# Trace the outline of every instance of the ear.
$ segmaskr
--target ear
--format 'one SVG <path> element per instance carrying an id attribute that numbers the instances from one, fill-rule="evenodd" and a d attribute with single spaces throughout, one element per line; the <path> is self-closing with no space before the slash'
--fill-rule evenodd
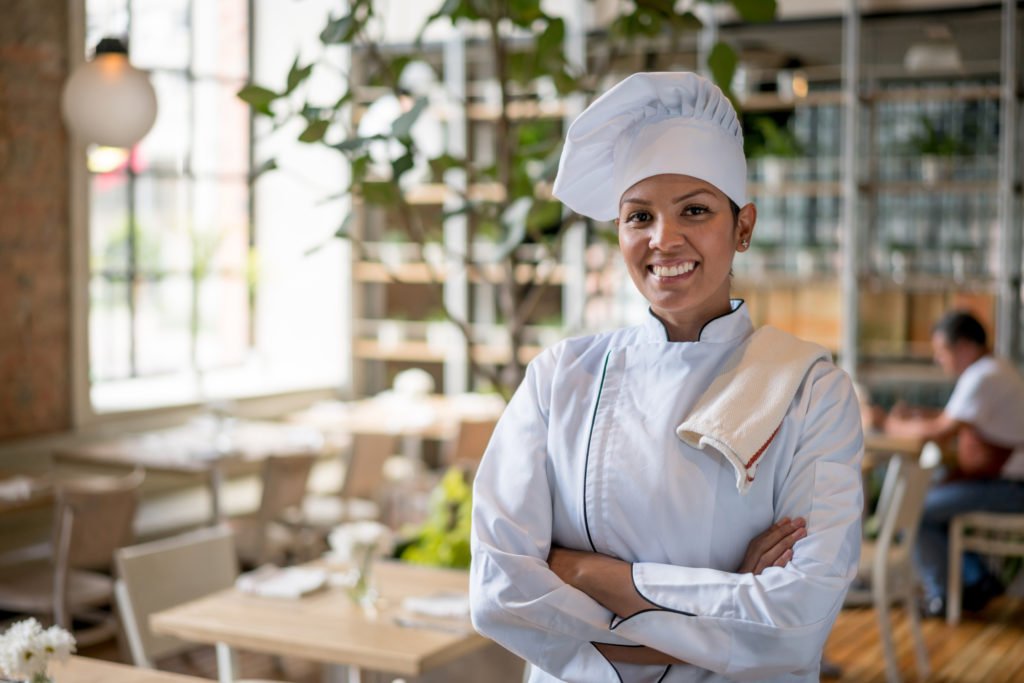
<path id="1" fill-rule="evenodd" d="M 753 203 L 749 203 L 740 209 L 736 223 L 737 228 L 735 232 L 736 246 L 737 251 L 746 251 L 749 247 L 757 216 L 756 206 Z"/>

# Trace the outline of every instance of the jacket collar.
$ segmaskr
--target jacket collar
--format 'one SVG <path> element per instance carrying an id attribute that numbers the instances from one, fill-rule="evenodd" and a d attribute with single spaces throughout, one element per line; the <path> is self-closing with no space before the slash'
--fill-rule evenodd
<path id="1" fill-rule="evenodd" d="M 699 334 L 697 342 L 726 342 L 745 338 L 753 332 L 753 325 L 750 318 L 749 311 L 742 299 L 731 299 L 732 310 L 728 313 L 712 319 L 705 323 Z M 643 335 L 646 341 L 664 342 L 668 341 L 667 332 L 662 322 L 648 309 L 647 315 L 642 325 Z"/>

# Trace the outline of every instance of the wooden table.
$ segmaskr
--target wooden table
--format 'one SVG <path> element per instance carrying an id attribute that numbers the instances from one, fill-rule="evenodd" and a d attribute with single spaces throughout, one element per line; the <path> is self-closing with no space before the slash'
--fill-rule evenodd
<path id="1" fill-rule="evenodd" d="M 315 404 L 309 408 L 286 416 L 286 422 L 317 428 L 334 444 L 343 443 L 354 433 L 393 434 L 403 437 L 403 453 L 415 460 L 421 460 L 423 440 L 447 441 L 455 436 L 460 421 L 466 419 L 498 419 L 505 408 L 504 401 L 498 396 L 481 394 L 405 396 L 388 391 L 374 397 L 352 401 L 326 401 Z"/>
<path id="2" fill-rule="evenodd" d="M 16 474 L 4 472 L 0 472 L 0 514 L 10 512 L 50 506 L 54 499 L 54 480 L 52 476 L 45 474 Z"/>
<path id="3" fill-rule="evenodd" d="M 232 588 L 152 615 L 150 624 L 154 632 L 204 644 L 216 644 L 221 653 L 230 646 L 263 653 L 304 658 L 330 665 L 330 675 L 339 676 L 338 664 L 349 667 L 349 680 L 359 680 L 359 671 L 363 668 L 413 676 L 469 653 L 489 642 L 474 632 L 468 620 L 433 619 L 415 616 L 417 622 L 437 627 L 412 627 L 396 624 L 404 597 L 430 595 L 440 591 L 468 592 L 468 573 L 464 571 L 429 568 L 391 561 L 380 561 L 373 567 L 373 582 L 379 591 L 378 614 L 372 619 L 348 597 L 344 588 L 335 587 L 297 599 L 270 598 L 248 595 Z M 220 655 L 218 659 L 221 681 L 231 680 L 230 658 Z"/>
<path id="4" fill-rule="evenodd" d="M 77 656 L 72 656 L 67 663 L 53 663 L 49 665 L 48 672 L 57 683 L 198 683 L 207 679 L 185 675 L 146 669 L 123 664 Z"/>
<path id="5" fill-rule="evenodd" d="M 305 410 L 288 415 L 285 421 L 314 427 L 326 433 L 380 433 L 443 440 L 453 436 L 461 419 L 497 418 L 504 409 L 504 402 L 497 396 L 479 394 L 407 396 L 386 392 L 374 397 L 352 401 L 326 401 L 317 403 Z"/>
<path id="6" fill-rule="evenodd" d="M 226 475 L 258 471 L 267 456 L 320 452 L 325 444 L 321 431 L 309 426 L 283 424 L 279 422 L 226 419 L 221 421 L 201 418 L 180 426 L 125 435 L 120 437 L 60 448 L 53 453 L 55 462 L 87 464 L 182 473 L 206 474 L 213 510 L 212 521 L 216 523 L 222 519 L 221 486 Z"/>
<path id="7" fill-rule="evenodd" d="M 924 440 L 914 438 L 893 436 L 879 431 L 868 431 L 864 433 L 865 445 L 865 455 L 861 465 L 865 468 L 870 468 L 894 455 L 915 458 L 919 456 L 924 445 Z"/>

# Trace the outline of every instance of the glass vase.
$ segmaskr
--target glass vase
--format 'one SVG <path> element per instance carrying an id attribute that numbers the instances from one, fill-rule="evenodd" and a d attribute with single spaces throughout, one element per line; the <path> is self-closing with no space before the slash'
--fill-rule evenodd
<path id="1" fill-rule="evenodd" d="M 348 591 L 349 597 L 358 605 L 362 607 L 368 616 L 373 616 L 376 611 L 377 592 L 371 584 L 374 549 L 372 546 L 364 549 L 361 553 L 356 565 L 356 579 Z"/>

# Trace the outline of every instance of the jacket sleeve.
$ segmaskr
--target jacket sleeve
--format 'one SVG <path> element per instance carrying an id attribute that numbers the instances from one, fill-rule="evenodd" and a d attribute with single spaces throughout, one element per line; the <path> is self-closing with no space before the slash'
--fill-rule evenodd
<path id="1" fill-rule="evenodd" d="M 608 630 L 613 614 L 585 594 L 561 581 L 548 567 L 546 560 L 551 546 L 552 524 L 552 490 L 547 463 L 548 392 L 543 387 L 543 377 L 550 377 L 551 351 L 531 362 L 525 378 L 500 419 L 475 477 L 471 543 L 470 599 L 472 620 L 475 629 L 553 676 L 566 681 L 618 682 L 616 671 L 591 643 L 633 644 Z"/>
<path id="2" fill-rule="evenodd" d="M 862 484 L 860 466 L 863 450 L 863 438 L 858 406 L 848 376 L 830 365 L 818 364 L 811 371 L 787 418 L 802 421 L 789 472 L 775 485 L 776 518 L 805 516 L 808 535 L 796 544 L 792 561 L 785 567 L 768 569 L 758 576 L 643 562 L 633 564 L 633 580 L 639 593 L 662 609 L 642 612 L 617 622 L 612 629 L 638 643 L 648 645 L 690 663 L 739 680 L 749 680 L 787 673 L 817 670 L 823 646 L 857 569 L 861 539 Z"/>

